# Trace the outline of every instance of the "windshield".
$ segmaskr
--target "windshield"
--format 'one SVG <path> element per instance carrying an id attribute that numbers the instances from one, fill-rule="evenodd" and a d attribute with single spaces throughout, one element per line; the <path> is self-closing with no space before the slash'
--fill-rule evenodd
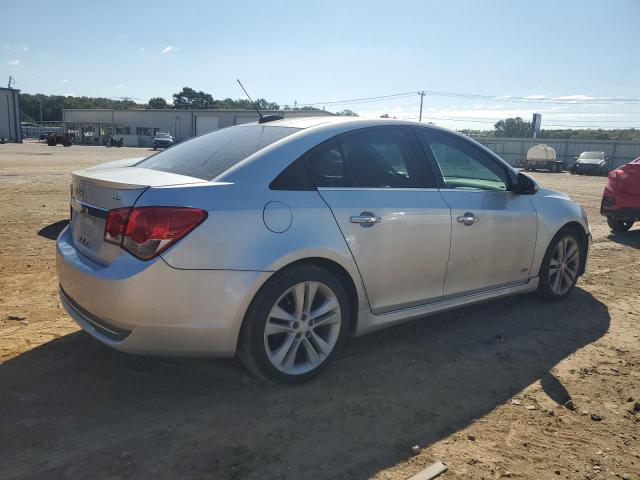
<path id="1" fill-rule="evenodd" d="M 209 181 L 256 152 L 281 139 L 296 132 L 297 128 L 256 125 L 249 126 L 238 126 L 226 128 L 196 137 L 150 157 L 135 166 L 200 178 Z"/>
<path id="2" fill-rule="evenodd" d="M 579 160 L 600 160 L 604 159 L 604 152 L 584 152 L 579 155 Z"/>
<path id="3" fill-rule="evenodd" d="M 172 136 L 168 133 L 157 133 L 156 136 L 156 138 L 169 138 Z"/>

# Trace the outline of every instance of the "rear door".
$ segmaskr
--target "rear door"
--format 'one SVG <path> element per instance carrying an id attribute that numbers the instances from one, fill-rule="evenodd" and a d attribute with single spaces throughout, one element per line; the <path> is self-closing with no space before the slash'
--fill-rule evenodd
<path id="1" fill-rule="evenodd" d="M 537 214 L 528 195 L 517 195 L 511 189 L 509 177 L 505 166 L 472 143 L 459 136 L 433 129 L 417 128 L 416 132 L 425 150 L 437 167 L 441 184 L 441 195 L 451 210 L 451 247 L 444 289 L 444 296 L 453 296 L 521 282 L 528 280 L 537 234 Z"/>
<path id="2" fill-rule="evenodd" d="M 418 158 L 419 146 L 414 144 L 409 131 L 402 127 L 373 127 L 348 132 L 320 145 L 306 155 L 305 160 L 320 194 L 331 209 L 353 255 L 363 280 L 372 311 L 381 313 L 425 303 L 442 297 L 450 240 L 450 211 L 436 187 L 432 175 L 422 169 Z"/>

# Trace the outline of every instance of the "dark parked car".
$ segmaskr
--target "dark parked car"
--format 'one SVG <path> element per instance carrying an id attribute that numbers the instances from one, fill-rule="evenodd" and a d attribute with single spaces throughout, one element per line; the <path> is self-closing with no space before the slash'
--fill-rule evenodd
<path id="1" fill-rule="evenodd" d="M 153 150 L 160 148 L 168 148 L 174 144 L 174 139 L 170 133 L 157 132 L 154 138 Z"/>
<path id="2" fill-rule="evenodd" d="M 604 152 L 586 151 L 588 152 L 583 152 L 577 157 L 575 157 L 576 161 L 570 168 L 569 170 L 571 174 L 594 175 L 604 176 L 608 174 L 608 167 L 607 162 L 608 158 L 606 158 Z"/>

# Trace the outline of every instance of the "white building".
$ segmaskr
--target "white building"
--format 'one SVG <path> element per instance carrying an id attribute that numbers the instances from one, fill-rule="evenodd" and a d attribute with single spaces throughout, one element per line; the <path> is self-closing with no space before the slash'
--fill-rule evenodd
<path id="1" fill-rule="evenodd" d="M 0 88 L 0 139 L 7 139 L 14 142 L 22 142 L 22 138 L 20 120 L 19 90 L 8 88 Z"/>
<path id="2" fill-rule="evenodd" d="M 63 114 L 63 121 L 68 131 L 76 134 L 76 143 L 94 144 L 103 145 L 110 135 L 124 138 L 124 145 L 146 147 L 152 146 L 155 132 L 169 132 L 178 141 L 229 126 L 258 121 L 258 114 L 253 110 L 233 110 L 229 109 L 213 110 L 177 110 L 165 109 L 159 110 L 149 109 L 129 110 L 107 109 L 64 109 Z M 278 114 L 287 117 L 302 117 L 332 115 L 331 113 L 321 110 L 291 110 L 289 111 L 262 111 L 263 115 Z"/>

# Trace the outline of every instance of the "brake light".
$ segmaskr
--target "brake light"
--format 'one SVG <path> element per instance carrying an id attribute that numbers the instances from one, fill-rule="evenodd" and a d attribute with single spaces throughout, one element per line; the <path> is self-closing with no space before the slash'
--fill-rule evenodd
<path id="1" fill-rule="evenodd" d="M 132 208 L 121 208 L 117 209 L 109 210 L 105 226 L 104 235 L 104 241 L 121 246 L 125 231 L 127 220 Z"/>
<path id="2" fill-rule="evenodd" d="M 609 178 L 616 181 L 625 181 L 632 177 L 632 173 L 619 169 L 615 169 L 617 170 L 612 170 L 609 174 Z"/>
<path id="3" fill-rule="evenodd" d="M 200 209 L 184 207 L 135 207 L 110 210 L 105 227 L 104 236 L 105 241 L 116 244 L 135 256 L 143 260 L 147 260 L 156 256 L 190 232 L 207 218 L 207 212 Z"/>

